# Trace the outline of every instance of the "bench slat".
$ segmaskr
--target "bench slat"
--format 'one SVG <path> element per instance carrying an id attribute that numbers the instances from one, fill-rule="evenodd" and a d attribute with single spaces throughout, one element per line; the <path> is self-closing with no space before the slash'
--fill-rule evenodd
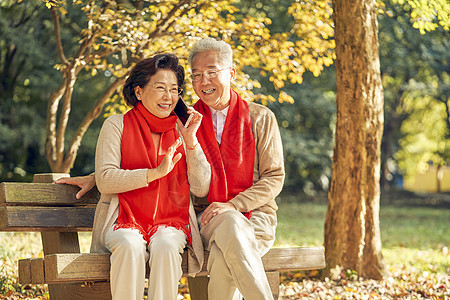
<path id="1" fill-rule="evenodd" d="M 25 258 L 27 259 L 21 259 L 18 261 L 18 265 L 19 283 L 22 284 L 29 284 L 33 283 L 31 277 L 31 259 L 29 258 Z"/>
<path id="2" fill-rule="evenodd" d="M 47 183 L 24 183 L 4 182 L 0 184 L 0 204 L 17 205 L 41 205 L 45 206 L 68 205 L 95 205 L 99 199 L 99 193 L 96 187 L 92 189 L 82 197 L 80 199 L 76 199 L 75 194 L 79 191 L 79 187 L 70 185 Z"/>
<path id="3" fill-rule="evenodd" d="M 45 274 L 47 283 L 70 281 L 85 281 L 108 280 L 109 278 L 110 265 L 109 254 L 54 254 L 45 256 Z"/>
<path id="4" fill-rule="evenodd" d="M 45 231 L 64 231 L 68 232 L 85 231 L 91 231 L 95 212 L 95 207 L 38 207 L 12 206 L 2 206 L 0 209 L 0 231 L 36 231 L 40 232 Z"/>
<path id="5" fill-rule="evenodd" d="M 321 247 L 296 247 L 294 248 L 272 248 L 262 259 L 266 271 L 278 271 L 301 270 L 312 270 L 325 268 L 325 262 L 324 249 Z"/>
<path id="6" fill-rule="evenodd" d="M 80 254 L 56 254 L 46 255 L 44 259 L 45 277 L 45 283 L 96 281 L 109 280 L 109 275 L 110 265 L 109 254 L 84 253 Z M 272 248 L 263 258 L 263 262 L 266 271 L 306 270 L 320 269 L 325 267 L 324 252 L 323 247 L 298 247 L 294 248 Z M 185 277 L 187 274 L 187 257 L 186 252 L 183 255 L 182 268 Z M 206 275 L 207 273 L 205 264 L 202 271 L 199 276 Z M 208 258 L 208 252 L 205 252 L 205 258 Z"/>

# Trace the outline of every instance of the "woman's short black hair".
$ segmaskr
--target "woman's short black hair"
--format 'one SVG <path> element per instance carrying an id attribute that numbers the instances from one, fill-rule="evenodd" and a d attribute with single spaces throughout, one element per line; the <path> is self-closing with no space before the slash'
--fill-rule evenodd
<path id="1" fill-rule="evenodd" d="M 159 69 L 163 69 L 172 70 L 176 75 L 178 87 L 182 90 L 183 88 L 185 75 L 184 68 L 180 65 L 177 57 L 172 54 L 158 54 L 137 63 L 132 69 L 128 78 L 127 79 L 123 88 L 123 95 L 125 100 L 128 105 L 133 106 L 137 105 L 138 101 L 135 94 L 135 89 L 137 86 L 144 88 L 152 76 L 156 74 Z"/>

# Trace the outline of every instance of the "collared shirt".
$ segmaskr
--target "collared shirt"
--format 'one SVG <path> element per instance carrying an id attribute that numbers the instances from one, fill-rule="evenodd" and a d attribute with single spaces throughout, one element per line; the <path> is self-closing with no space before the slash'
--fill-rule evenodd
<path id="1" fill-rule="evenodd" d="M 220 145 L 223 132 L 224 126 L 228 111 L 229 107 L 229 106 L 222 110 L 216 110 L 210 107 L 209 107 L 211 111 L 213 124 L 217 142 Z"/>

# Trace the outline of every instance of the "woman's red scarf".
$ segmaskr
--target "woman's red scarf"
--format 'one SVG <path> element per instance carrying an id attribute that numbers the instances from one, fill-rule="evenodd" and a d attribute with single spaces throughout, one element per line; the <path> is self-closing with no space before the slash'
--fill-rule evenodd
<path id="1" fill-rule="evenodd" d="M 209 193 L 207 198 L 210 203 L 215 202 L 226 202 L 233 198 L 241 192 L 252 186 L 253 180 L 255 149 L 255 141 L 253 136 L 248 103 L 241 98 L 235 91 L 231 90 L 230 103 L 223 131 L 220 147 L 217 142 L 213 125 L 211 112 L 208 106 L 200 99 L 193 107 L 204 116 L 197 134 L 198 139 L 207 159 L 211 166 L 212 172 L 210 188 Z M 244 213 L 246 217 L 250 218 L 252 211 Z"/>
<path id="2" fill-rule="evenodd" d="M 174 227 L 185 232 L 188 243 L 192 243 L 189 225 L 189 215 L 190 193 L 186 172 L 187 168 L 183 146 L 177 149 L 183 156 L 170 173 L 160 179 L 150 182 L 148 186 L 119 194 L 119 215 L 114 229 L 121 228 L 134 228 L 140 231 L 148 243 L 151 236 L 155 233 L 159 226 L 167 226 Z M 176 140 L 179 136 L 175 126 L 177 117 L 173 114 L 166 118 L 160 119 L 152 114 L 139 102 L 136 106 L 124 115 L 124 125 L 121 146 L 122 155 L 121 168 L 127 170 L 156 168 L 162 161 L 168 149 Z M 159 149 L 155 148 L 151 132 L 161 133 Z"/>

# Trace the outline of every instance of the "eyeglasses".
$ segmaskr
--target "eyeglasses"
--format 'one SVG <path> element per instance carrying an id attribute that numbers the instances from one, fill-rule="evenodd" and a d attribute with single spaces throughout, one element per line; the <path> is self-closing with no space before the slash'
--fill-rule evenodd
<path id="1" fill-rule="evenodd" d="M 209 79 L 217 77 L 219 72 L 220 72 L 224 70 L 228 70 L 232 68 L 225 68 L 223 69 L 213 69 L 207 70 L 203 72 L 196 72 L 192 73 L 191 78 L 193 82 L 197 82 L 201 80 L 203 75 L 204 75 Z"/>
<path id="2" fill-rule="evenodd" d="M 165 85 L 161 83 L 155 83 L 150 85 L 151 86 L 158 92 L 161 93 L 166 93 L 167 91 L 171 93 L 169 94 L 175 95 L 179 95 L 182 93 L 182 89 L 180 87 L 176 86 L 176 87 L 174 86 L 169 88 Z"/>

